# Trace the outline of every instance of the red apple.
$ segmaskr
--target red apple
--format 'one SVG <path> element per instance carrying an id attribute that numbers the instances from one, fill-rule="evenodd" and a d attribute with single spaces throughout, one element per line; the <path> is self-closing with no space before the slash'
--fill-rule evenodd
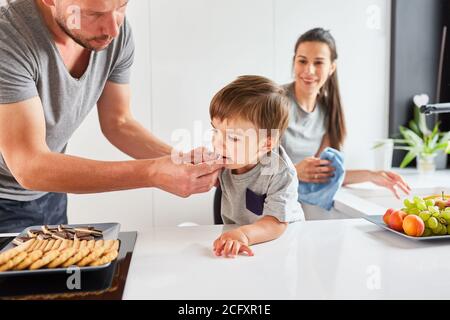
<path id="1" fill-rule="evenodd" d="M 383 219 L 386 225 L 389 225 L 389 220 L 392 213 L 395 212 L 395 209 L 391 208 L 388 208 L 383 217 Z"/>
<path id="2" fill-rule="evenodd" d="M 389 221 L 389 226 L 390 228 L 400 232 L 404 231 L 403 230 L 403 219 L 408 215 L 404 212 L 400 210 L 396 210 L 398 211 L 394 211 L 390 216 Z"/>
<path id="3" fill-rule="evenodd" d="M 403 229 L 406 234 L 410 236 L 419 237 L 423 235 L 425 229 L 425 225 L 422 219 L 419 217 L 415 215 L 407 215 L 403 220 Z"/>

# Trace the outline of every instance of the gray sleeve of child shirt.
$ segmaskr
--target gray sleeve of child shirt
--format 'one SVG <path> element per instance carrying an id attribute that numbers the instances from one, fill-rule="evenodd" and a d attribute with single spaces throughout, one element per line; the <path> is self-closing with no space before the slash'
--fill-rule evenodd
<path id="1" fill-rule="evenodd" d="M 296 174 L 288 168 L 284 170 L 272 177 L 266 198 L 263 211 L 263 216 L 272 216 L 276 218 L 281 222 L 285 222 L 287 223 L 304 220 L 304 214 L 301 206 L 298 200 L 298 182 Z"/>

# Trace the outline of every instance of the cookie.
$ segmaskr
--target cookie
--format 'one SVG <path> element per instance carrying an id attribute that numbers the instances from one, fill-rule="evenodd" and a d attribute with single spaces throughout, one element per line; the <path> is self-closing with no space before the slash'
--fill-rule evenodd
<path id="1" fill-rule="evenodd" d="M 27 256 L 27 252 L 23 251 L 17 255 L 4 264 L 0 266 L 0 272 L 2 272 L 7 271 L 12 269 L 24 260 Z"/>
<path id="2" fill-rule="evenodd" d="M 105 251 L 109 251 L 112 247 L 114 244 L 115 240 L 105 240 L 104 243 L 103 247 L 105 248 Z"/>
<path id="3" fill-rule="evenodd" d="M 89 265 L 91 266 L 100 266 L 111 262 L 115 260 L 118 256 L 118 251 L 111 251 L 109 252 L 101 257 L 101 258 L 94 261 Z"/>
<path id="4" fill-rule="evenodd" d="M 52 248 L 51 247 L 51 251 L 56 250 L 60 251 L 61 243 L 62 245 L 63 240 L 59 239 L 57 240 L 55 240 L 55 242 Z"/>
<path id="5" fill-rule="evenodd" d="M 42 240 L 35 239 L 34 243 L 31 245 L 27 251 L 28 252 L 30 253 L 31 252 L 35 251 L 36 248 L 41 245 L 41 242 Z"/>
<path id="6" fill-rule="evenodd" d="M 97 242 L 96 240 L 95 247 L 95 248 L 102 247 L 104 244 L 104 240 L 98 240 Z"/>
<path id="7" fill-rule="evenodd" d="M 52 251 L 51 250 L 52 248 L 55 243 L 56 240 L 54 239 L 50 239 L 52 240 L 49 240 L 45 248 L 44 247 L 44 252 Z"/>
<path id="8" fill-rule="evenodd" d="M 62 242 L 59 248 L 60 252 L 62 250 L 68 249 L 67 248 L 71 247 L 70 242 L 70 240 L 65 240 L 67 239 L 63 240 L 62 241 Z"/>
<path id="9" fill-rule="evenodd" d="M 46 253 L 43 257 L 32 264 L 29 268 L 31 270 L 36 270 L 41 268 L 47 265 L 57 258 L 59 255 L 59 251 L 51 251 L 47 253 Z"/>
<path id="10" fill-rule="evenodd" d="M 95 240 L 91 240 L 89 241 L 88 242 L 87 247 L 92 251 L 94 249 L 95 245 Z"/>
<path id="11" fill-rule="evenodd" d="M 95 248 L 89 255 L 84 258 L 77 264 L 79 267 L 83 267 L 88 265 L 102 256 L 105 251 L 105 248 L 103 247 L 98 247 L 100 248 Z"/>
<path id="12" fill-rule="evenodd" d="M 81 249 L 87 247 L 87 240 L 81 240 L 80 243 L 79 249 Z"/>
<path id="13" fill-rule="evenodd" d="M 78 239 L 76 237 L 73 241 L 73 248 L 77 249 L 77 251 L 80 247 L 80 243 L 82 242 Z"/>
<path id="14" fill-rule="evenodd" d="M 25 236 L 26 237 L 17 237 L 11 242 L 17 246 L 21 245 L 32 239 L 33 238 L 29 237 Z"/>
<path id="15" fill-rule="evenodd" d="M 118 240 L 114 240 L 114 242 L 112 246 L 108 251 L 110 252 L 111 251 L 119 251 L 120 243 L 120 241 Z"/>
<path id="16" fill-rule="evenodd" d="M 79 251 L 67 261 L 63 263 L 62 267 L 64 267 L 65 268 L 76 264 L 81 260 L 90 254 L 90 250 L 86 247 Z"/>
<path id="17" fill-rule="evenodd" d="M 60 252 L 59 256 L 48 265 L 47 268 L 56 268 L 63 264 L 65 262 L 75 254 L 76 254 L 76 249 L 72 248 L 68 248 Z"/>
<path id="18" fill-rule="evenodd" d="M 44 251 L 44 250 L 48 243 L 48 240 L 41 240 L 41 241 L 40 245 L 35 248 L 37 250 L 39 250 Z"/>
<path id="19" fill-rule="evenodd" d="M 23 270 L 27 268 L 42 257 L 43 256 L 43 252 L 41 250 L 37 250 L 30 253 L 28 253 L 27 257 L 19 264 L 13 269 L 15 270 Z"/>
<path id="20" fill-rule="evenodd" d="M 7 263 L 10 260 L 20 253 L 23 252 L 27 251 L 31 246 L 34 243 L 35 239 L 33 239 L 23 244 L 4 252 L 0 254 L 0 265 Z"/>

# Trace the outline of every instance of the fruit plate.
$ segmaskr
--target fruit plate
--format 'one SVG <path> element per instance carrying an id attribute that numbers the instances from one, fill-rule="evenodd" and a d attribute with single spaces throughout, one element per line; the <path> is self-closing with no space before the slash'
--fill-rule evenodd
<path id="1" fill-rule="evenodd" d="M 100 223 L 98 224 L 77 224 L 65 225 L 71 228 L 84 227 L 88 226 L 93 227 L 98 230 L 102 231 L 102 239 L 107 240 L 117 240 L 119 235 L 120 229 L 120 223 Z M 14 276 L 21 276 L 36 275 L 36 276 L 44 274 L 61 273 L 66 273 L 70 270 L 70 266 L 69 268 L 42 269 L 34 270 L 10 271 L 0 272 L 0 278 Z M 102 266 L 97 266 L 79 267 L 80 271 L 86 272 L 95 271 L 102 269 L 108 268 L 111 264 L 111 262 Z M 27 236 L 29 230 L 33 230 L 40 229 L 42 226 L 33 226 L 27 228 L 20 233 L 17 237 Z M 8 250 L 16 246 L 11 242 L 0 251 L 0 253 Z M 54 228 L 58 226 L 49 225 L 48 228 Z"/>
<path id="2" fill-rule="evenodd" d="M 380 227 L 397 234 L 403 237 L 418 241 L 426 241 L 435 240 L 450 239 L 450 235 L 440 235 L 424 237 L 417 237 L 409 236 L 402 232 L 399 232 L 390 228 L 385 224 L 383 219 L 383 215 L 369 215 L 371 216 L 366 216 L 363 218 L 379 226 Z"/>

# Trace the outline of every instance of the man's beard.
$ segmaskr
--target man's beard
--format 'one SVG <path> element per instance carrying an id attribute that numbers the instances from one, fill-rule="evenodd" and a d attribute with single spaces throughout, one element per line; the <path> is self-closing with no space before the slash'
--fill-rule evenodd
<path id="1" fill-rule="evenodd" d="M 59 26 L 64 32 L 68 36 L 74 41 L 81 46 L 89 50 L 94 51 L 100 51 L 106 49 L 106 48 L 99 49 L 90 45 L 89 42 L 91 40 L 107 40 L 110 38 L 107 36 L 101 37 L 97 37 L 89 40 L 83 39 L 80 37 L 78 37 L 71 32 L 69 28 L 67 28 L 67 27 L 63 21 L 63 20 L 58 18 L 56 21 Z"/>

